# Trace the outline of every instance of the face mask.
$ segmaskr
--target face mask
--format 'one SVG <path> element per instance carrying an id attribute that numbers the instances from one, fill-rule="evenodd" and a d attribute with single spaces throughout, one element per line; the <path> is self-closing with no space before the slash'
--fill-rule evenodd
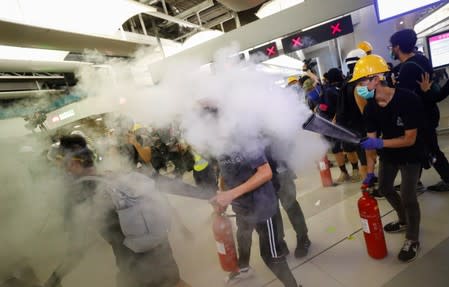
<path id="1" fill-rule="evenodd" d="M 363 98 L 367 100 L 373 98 L 374 96 L 374 90 L 370 91 L 367 86 L 357 86 L 356 89 L 357 93 Z"/>
<path id="2" fill-rule="evenodd" d="M 390 58 L 393 60 L 397 60 L 398 59 L 396 54 L 394 53 L 393 49 L 390 49 L 389 54 Z"/>

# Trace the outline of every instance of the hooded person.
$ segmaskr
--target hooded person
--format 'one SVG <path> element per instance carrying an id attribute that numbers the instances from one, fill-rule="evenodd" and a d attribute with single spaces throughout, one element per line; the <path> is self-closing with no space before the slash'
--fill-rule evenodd
<path id="1" fill-rule="evenodd" d="M 419 135 L 423 122 L 422 103 L 419 97 L 410 91 L 405 89 L 389 87 L 384 75 L 390 70 L 384 59 L 377 55 L 369 55 L 360 59 L 356 64 L 351 82 L 355 82 L 358 94 L 368 100 L 364 113 L 364 118 L 368 138 L 360 144 L 366 151 L 368 164 L 367 169 L 368 173 L 364 181 L 365 185 L 372 186 L 374 182 L 374 167 L 376 159 L 376 151 L 379 151 L 379 190 L 385 197 L 397 213 L 398 219 L 385 225 L 384 230 L 389 233 L 406 232 L 404 244 L 397 256 L 400 261 L 409 262 L 417 257 L 420 245 L 419 239 L 420 219 L 420 211 L 417 199 L 416 187 L 424 157 L 424 146 Z M 400 188 L 400 196 L 394 189 L 394 180 L 400 171 L 402 182 Z"/>
<path id="2" fill-rule="evenodd" d="M 86 146 L 85 140 L 79 134 L 61 137 L 60 142 L 62 165 L 67 175 L 68 192 L 65 197 L 65 226 L 68 232 L 69 238 L 68 250 L 61 263 L 46 281 L 43 287 L 60 287 L 62 279 L 79 264 L 84 255 L 95 240 L 94 232 L 99 232 L 104 239 L 111 245 L 118 271 L 117 278 L 117 287 L 133 286 L 139 287 L 175 287 L 188 286 L 180 279 L 178 267 L 173 257 L 165 223 L 161 210 L 165 206 L 162 200 L 152 201 L 151 210 L 148 205 L 150 199 L 160 198 L 154 190 L 154 182 L 143 174 L 132 172 L 108 176 L 98 174 L 95 167 L 93 154 Z M 153 216 L 149 217 L 148 210 L 158 211 Z"/>

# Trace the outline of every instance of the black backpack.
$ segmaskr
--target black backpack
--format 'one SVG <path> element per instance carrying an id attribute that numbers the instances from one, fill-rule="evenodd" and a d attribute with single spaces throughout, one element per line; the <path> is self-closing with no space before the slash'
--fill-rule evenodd
<path id="1" fill-rule="evenodd" d="M 340 91 L 340 94 L 338 98 L 336 110 L 336 120 L 338 124 L 345 124 L 347 120 L 348 110 L 350 104 L 349 100 L 348 95 L 353 95 L 354 93 L 355 85 L 346 81 L 342 84 Z"/>

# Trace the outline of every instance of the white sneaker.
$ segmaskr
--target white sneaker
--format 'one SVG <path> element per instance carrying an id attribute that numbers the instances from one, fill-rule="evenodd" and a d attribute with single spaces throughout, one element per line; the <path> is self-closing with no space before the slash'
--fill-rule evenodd
<path id="1" fill-rule="evenodd" d="M 237 271 L 229 273 L 225 280 L 226 285 L 229 286 L 236 284 L 241 281 L 248 278 L 252 277 L 254 274 L 254 270 L 250 267 L 246 267 L 244 268 L 240 268 L 239 271 Z"/>

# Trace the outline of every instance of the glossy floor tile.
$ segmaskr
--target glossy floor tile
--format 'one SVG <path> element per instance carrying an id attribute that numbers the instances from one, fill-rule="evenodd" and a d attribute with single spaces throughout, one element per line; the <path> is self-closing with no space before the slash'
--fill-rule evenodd
<path id="1" fill-rule="evenodd" d="M 426 192 L 419 197 L 422 215 L 421 230 L 421 240 L 422 248 L 418 259 L 408 264 L 400 263 L 396 257 L 404 239 L 404 234 L 385 234 L 389 255 L 381 260 L 371 259 L 367 254 L 357 207 L 357 201 L 360 196 L 359 183 L 349 183 L 322 189 L 318 170 L 312 169 L 301 173 L 297 180 L 297 196 L 306 217 L 312 243 L 309 254 L 305 258 L 297 259 L 292 256 L 296 245 L 294 232 L 284 213 L 284 221 L 286 238 L 290 251 L 288 262 L 293 274 L 304 287 L 373 287 L 390 286 L 405 287 L 407 280 L 400 280 L 399 276 L 413 266 L 421 264 L 423 257 L 426 264 L 431 264 L 433 249 L 449 237 L 449 193 L 436 193 Z M 179 266 L 182 278 L 194 287 L 225 286 L 224 281 L 226 274 L 220 268 L 211 228 L 212 220 L 212 209 L 207 200 L 201 200 L 172 195 L 168 195 L 169 199 L 176 212 L 170 236 L 174 254 Z M 96 287 L 115 286 L 115 276 L 116 268 L 111 248 L 99 236 L 78 267 L 63 280 L 63 287 L 91 286 Z M 255 270 L 255 276 L 234 285 L 242 287 L 283 286 L 279 282 L 264 264 L 259 256 L 257 235 L 253 234 L 251 265 Z M 40 279 L 44 280 L 62 257 L 64 248 L 64 238 L 51 241 L 60 242 L 53 247 L 58 250 L 48 259 L 36 249 L 26 252 L 33 252 L 39 259 L 46 258 L 49 266 L 35 266 Z M 397 218 L 386 200 L 378 200 L 384 224 Z M 422 179 L 425 186 L 439 181 L 436 172 L 432 170 L 424 171 Z M 449 136 L 443 136 L 440 141 L 444 151 L 449 153 Z M 51 230 L 44 230 L 36 241 L 45 246 L 45 234 L 49 234 Z M 339 171 L 334 167 L 332 171 L 334 178 L 338 176 Z M 192 182 L 191 176 L 186 175 L 183 181 Z M 408 272 L 406 276 L 414 276 L 414 272 Z M 415 276 L 423 276 L 422 271 Z M 49 224 L 46 228 L 56 225 Z"/>

